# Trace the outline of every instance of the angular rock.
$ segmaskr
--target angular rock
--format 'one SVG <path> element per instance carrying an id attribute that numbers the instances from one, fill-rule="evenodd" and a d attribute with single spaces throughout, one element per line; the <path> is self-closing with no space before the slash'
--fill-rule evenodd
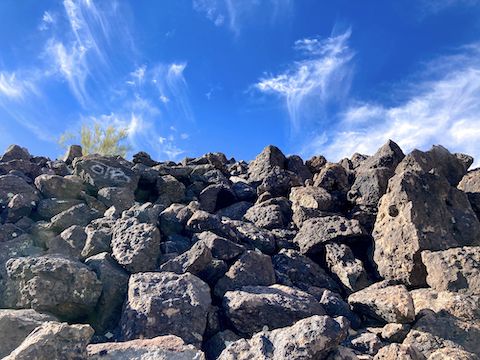
<path id="1" fill-rule="evenodd" d="M 39 360 L 61 359 L 70 360 L 74 360 L 86 358 L 86 348 L 88 343 L 94 332 L 92 328 L 88 325 L 69 325 L 66 323 L 62 323 L 50 321 L 41 325 L 31 332 L 19 346 L 8 356 L 3 359 L 8 360 L 28 360 L 32 359 Z"/>
<path id="2" fill-rule="evenodd" d="M 97 333 L 104 334 L 109 331 L 113 332 L 119 321 L 122 311 L 122 307 L 127 294 L 129 275 L 112 259 L 108 253 L 100 253 L 85 260 L 86 265 L 95 272 L 102 285 L 102 292 L 94 310 L 94 314 L 90 322 Z"/>
<path id="3" fill-rule="evenodd" d="M 214 289 L 214 294 L 219 297 L 221 297 L 228 291 L 242 288 L 244 286 L 267 286 L 275 283 L 275 274 L 271 259 L 269 256 L 253 251 L 246 251 L 230 268 L 224 276 L 219 279 Z"/>
<path id="4" fill-rule="evenodd" d="M 244 287 L 240 290 L 227 292 L 224 297 L 223 304 L 227 317 L 237 331 L 242 334 L 250 335 L 262 330 L 265 326 L 269 329 L 273 329 L 292 325 L 298 320 L 315 315 L 324 315 L 325 312 L 322 306 L 314 297 L 307 293 L 293 288 L 281 285 L 273 285 L 268 287 L 264 286 L 248 286 Z"/>
<path id="5" fill-rule="evenodd" d="M 21 177 L 9 174 L 0 176 L 0 207 L 8 205 L 16 195 L 21 195 L 26 200 L 21 203 L 23 204 L 25 216 L 27 216 L 36 204 L 39 199 L 38 196 L 37 191 L 23 179 Z"/>
<path id="6" fill-rule="evenodd" d="M 467 172 L 467 170 L 470 164 L 455 154 L 451 154 L 447 149 L 439 145 L 434 145 L 429 151 L 425 152 L 414 150 L 409 154 L 400 162 L 395 171 L 398 174 L 407 171 L 412 171 L 426 173 L 434 173 L 446 178 L 449 183 L 453 186 L 456 186 Z"/>
<path id="7" fill-rule="evenodd" d="M 11 307 L 28 308 L 30 307 L 40 312 L 49 312 L 62 319 L 71 320 L 80 319 L 88 315 L 94 308 L 101 293 L 102 284 L 97 278 L 94 272 L 82 263 L 54 256 L 30 256 L 8 260 L 6 266 L 8 277 L 14 284 L 20 295 L 15 304 L 11 304 Z"/>
<path id="8" fill-rule="evenodd" d="M 412 297 L 404 285 L 391 285 L 386 281 L 382 281 L 352 294 L 347 298 L 354 311 L 386 323 L 412 323 L 415 319 L 415 311 Z"/>
<path id="9" fill-rule="evenodd" d="M 110 247 L 112 236 L 113 230 L 116 220 L 112 218 L 106 217 L 93 220 L 85 229 L 85 232 L 87 236 L 84 248 L 82 250 L 81 254 L 83 258 L 86 258 L 98 254 L 102 252 L 112 252 Z"/>
<path id="10" fill-rule="evenodd" d="M 335 349 L 340 342 L 345 338 L 348 327 L 342 322 L 341 318 L 337 319 L 333 319 L 328 316 L 313 316 L 299 321 L 292 326 L 270 331 L 265 331 L 255 334 L 250 340 L 242 339 L 228 345 L 226 349 L 222 352 L 218 359 L 223 360 L 251 359 L 262 360 L 278 360 L 289 359 L 296 360 L 319 359 L 324 359 L 330 351 Z"/>
<path id="11" fill-rule="evenodd" d="M 273 256 L 272 260 L 277 280 L 279 284 L 298 288 L 318 298 L 322 296 L 324 289 L 329 289 L 333 291 L 339 291 L 338 285 L 319 265 L 297 251 L 292 249 L 282 249 L 278 254 Z"/>
<path id="12" fill-rule="evenodd" d="M 249 208 L 244 216 L 245 220 L 250 221 L 259 227 L 267 229 L 282 228 L 286 227 L 291 220 L 292 214 L 289 201 L 284 198 L 274 198 L 255 205 Z"/>
<path id="13" fill-rule="evenodd" d="M 230 344 L 236 341 L 242 339 L 232 331 L 227 329 L 223 331 L 218 332 L 205 342 L 205 353 L 208 359 L 217 359 L 224 349 Z"/>
<path id="14" fill-rule="evenodd" d="M 23 160 L 30 161 L 31 157 L 31 156 L 26 148 L 21 147 L 18 145 L 12 144 L 14 145 L 10 145 L 2 156 L 0 156 L 0 162 L 6 162 L 14 160 Z"/>
<path id="15" fill-rule="evenodd" d="M 55 321 L 56 319 L 50 315 L 39 313 L 32 309 L 11 310 L 9 309 L 0 309 L 0 334 L 2 334 L 2 338 L 0 344 L 0 357 L 3 358 L 9 354 L 22 343 L 25 338 L 37 327 L 48 321 Z"/>
<path id="16" fill-rule="evenodd" d="M 213 259 L 212 254 L 210 250 L 205 243 L 201 242 L 197 242 L 187 251 L 180 255 L 172 259 L 161 265 L 160 270 L 163 271 L 168 271 L 180 274 L 187 272 L 191 273 L 198 276 L 204 271 Z"/>
<path id="17" fill-rule="evenodd" d="M 263 179 L 261 183 L 257 188 L 257 194 L 260 195 L 267 193 L 272 197 L 284 197 L 288 196 L 291 188 L 302 185 L 300 180 L 297 175 L 291 172 L 278 167 L 274 167 Z"/>
<path id="18" fill-rule="evenodd" d="M 135 201 L 135 197 L 133 191 L 129 188 L 107 187 L 98 190 L 98 200 L 99 200 L 108 207 L 114 206 L 117 210 L 121 212 L 132 207 Z"/>
<path id="19" fill-rule="evenodd" d="M 461 320 L 446 313 L 442 313 L 436 314 L 431 312 L 417 320 L 411 331 L 403 343 L 412 344 L 416 346 L 427 356 L 436 349 L 443 347 L 452 345 L 455 347 L 459 347 L 480 356 L 480 343 L 478 340 L 480 337 L 480 324 L 467 322 Z M 421 333 L 419 334 L 428 334 L 435 339 L 433 345 L 424 346 L 425 342 L 421 340 L 421 336 L 410 336 L 413 330 Z"/>
<path id="20" fill-rule="evenodd" d="M 320 172 L 321 168 L 327 163 L 327 161 L 324 156 L 319 155 L 321 156 L 314 156 L 310 159 L 306 161 L 306 165 L 313 174 Z"/>
<path id="21" fill-rule="evenodd" d="M 87 205 L 82 203 L 83 204 L 76 205 L 56 215 L 51 219 L 50 228 L 53 231 L 59 233 L 73 225 L 84 226 L 88 225 L 92 220 L 101 216 L 101 215 L 97 210 L 89 208 Z"/>
<path id="22" fill-rule="evenodd" d="M 441 338 L 430 333 L 416 330 L 411 330 L 403 342 L 403 344 L 412 345 L 420 351 L 424 355 L 428 358 L 432 353 L 439 349 L 448 348 L 453 348 L 457 350 L 463 350 L 462 346 L 452 341 Z"/>
<path id="23" fill-rule="evenodd" d="M 247 211 L 253 205 L 249 202 L 245 201 L 241 201 L 233 204 L 217 211 L 216 215 L 220 217 L 226 217 L 233 220 L 242 220 Z"/>
<path id="24" fill-rule="evenodd" d="M 74 225 L 64 230 L 60 235 L 49 239 L 46 242 L 47 249 L 49 254 L 60 254 L 65 257 L 77 260 L 80 259 L 83 248 L 84 248 L 87 237 L 85 232 L 85 228 L 81 226 Z"/>
<path id="25" fill-rule="evenodd" d="M 186 345 L 182 339 L 173 335 L 168 335 L 164 336 L 160 336 L 150 339 L 140 339 L 123 342 L 92 344 L 87 347 L 88 360 L 121 360 L 142 359 L 147 360 L 151 359 L 180 360 L 206 360 L 203 352 L 197 349 L 192 345 Z"/>
<path id="26" fill-rule="evenodd" d="M 458 188 L 466 193 L 473 209 L 477 215 L 480 220 L 480 169 L 474 169 L 476 170 L 469 171 L 462 179 L 458 185 Z"/>
<path id="27" fill-rule="evenodd" d="M 349 247 L 344 244 L 331 243 L 325 244 L 326 256 L 326 262 L 329 269 L 340 281 L 349 292 L 354 292 L 362 289 L 370 285 L 371 283 L 362 262 L 354 257 L 353 253 Z"/>
<path id="28" fill-rule="evenodd" d="M 285 167 L 287 170 L 292 172 L 296 174 L 300 179 L 303 184 L 306 180 L 307 180 L 312 178 L 312 174 L 309 169 L 304 163 L 301 157 L 296 155 L 289 155 L 286 160 Z"/>
<path id="29" fill-rule="evenodd" d="M 381 276 L 387 279 L 399 280 L 408 285 L 425 285 L 425 267 L 421 260 L 421 251 L 426 250 L 436 251 L 459 246 L 480 245 L 480 224 L 473 211 L 465 194 L 450 185 L 446 179 L 435 174 L 407 171 L 399 173 L 397 168 L 397 174 L 390 179 L 387 192 L 380 201 L 378 213 L 373 233 L 375 244 L 374 258 Z"/>
<path id="30" fill-rule="evenodd" d="M 173 334 L 179 336 L 186 342 L 197 346 L 201 344 L 206 325 L 208 312 L 211 304 L 210 291 L 208 285 L 194 275 L 188 273 L 180 275 L 168 272 L 159 273 L 138 273 L 130 276 L 127 300 L 123 312 L 121 320 L 121 329 L 122 337 L 126 340 L 131 340 L 137 338 L 151 338 L 161 335 Z"/>
<path id="31" fill-rule="evenodd" d="M 66 152 L 65 157 L 64 155 L 63 161 L 68 164 L 71 164 L 75 158 L 78 158 L 83 156 L 83 150 L 81 146 L 79 145 L 70 145 Z"/>
<path id="32" fill-rule="evenodd" d="M 327 211 L 332 207 L 332 203 L 333 199 L 329 192 L 324 189 L 320 187 L 307 186 L 305 187 L 293 187 L 290 193 L 289 198 L 292 203 L 292 207 L 295 212 L 295 207 L 302 207 L 312 209 L 317 209 L 323 211 Z"/>
<path id="33" fill-rule="evenodd" d="M 184 200 L 185 196 L 185 188 L 184 184 L 177 180 L 174 176 L 169 175 L 165 175 L 158 178 L 157 181 L 156 186 L 158 194 L 158 198 L 157 202 L 168 206 L 173 203 L 178 203 Z"/>
<path id="34" fill-rule="evenodd" d="M 183 231 L 188 220 L 193 214 L 194 211 L 188 206 L 181 204 L 173 204 L 161 212 L 159 220 L 160 224 L 160 229 L 163 235 L 167 235 L 178 234 Z"/>
<path id="35" fill-rule="evenodd" d="M 428 357 L 428 360 L 477 360 L 480 358 L 474 354 L 457 348 L 446 347 L 435 351 Z"/>
<path id="36" fill-rule="evenodd" d="M 286 159 L 284 155 L 281 150 L 274 146 L 270 145 L 265 147 L 261 153 L 249 164 L 248 170 L 249 180 L 254 181 L 259 181 L 263 180 L 272 169 L 276 166 L 282 169 L 284 168 Z"/>
<path id="37" fill-rule="evenodd" d="M 104 187 L 127 187 L 133 190 L 136 190 L 140 176 L 131 170 L 132 165 L 127 161 L 119 157 L 94 155 L 88 155 L 74 160 L 73 164 L 74 170 L 74 174 L 83 179 L 83 181 L 95 188 L 100 189 Z"/>
<path id="38" fill-rule="evenodd" d="M 157 227 L 151 224 L 145 223 L 140 223 L 134 218 L 126 220 L 122 219 L 116 222 L 111 240 L 112 254 L 113 258 L 123 267 L 128 271 L 132 273 L 153 270 L 156 268 L 160 254 L 160 233 Z"/>
<path id="39" fill-rule="evenodd" d="M 357 220 L 349 220 L 341 216 L 336 215 L 317 218 L 313 218 L 305 221 L 293 241 L 298 244 L 299 247 L 302 254 L 313 254 L 317 252 L 323 247 L 326 242 L 339 241 L 354 241 L 363 238 L 366 234 L 363 228 L 362 228 Z"/>
<path id="40" fill-rule="evenodd" d="M 344 343 L 350 348 L 351 348 L 360 354 L 364 354 L 373 356 L 385 345 L 376 334 L 363 330 L 359 332 L 349 336 Z"/>
<path id="41" fill-rule="evenodd" d="M 224 184 L 213 184 L 208 186 L 202 190 L 199 196 L 199 200 L 201 208 L 206 211 L 212 213 L 220 209 L 224 208 L 233 204 L 236 200 L 235 194 L 232 189 L 228 186 Z"/>
<path id="42" fill-rule="evenodd" d="M 230 234 L 225 233 L 225 236 L 231 239 L 236 239 L 247 246 L 258 249 L 265 254 L 270 254 L 274 253 L 276 246 L 275 237 L 270 231 L 258 227 L 248 222 L 239 221 L 235 221 L 223 221 L 223 224 L 228 227 L 231 232 Z"/>
<path id="43" fill-rule="evenodd" d="M 79 198 L 80 194 L 83 190 L 83 184 L 81 179 L 77 177 L 65 177 L 57 175 L 43 174 L 35 178 L 35 185 L 45 198 L 73 199 Z"/>
<path id="44" fill-rule="evenodd" d="M 391 323 L 390 324 L 386 324 L 382 329 L 381 336 L 382 339 L 387 341 L 390 342 L 400 343 L 404 340 L 408 333 L 411 327 L 407 324 L 403 324 Z"/>
<path id="45" fill-rule="evenodd" d="M 328 163 L 322 167 L 319 173 L 315 175 L 313 181 L 314 181 L 313 185 L 316 187 L 320 187 L 325 189 L 331 193 L 335 193 L 344 195 L 349 191 L 350 185 L 347 173 L 344 167 L 339 164 L 332 163 Z"/>
<path id="46" fill-rule="evenodd" d="M 462 320 L 471 322 L 480 321 L 480 296 L 461 294 L 453 292 L 443 291 L 437 291 L 429 288 L 427 289 L 417 289 L 410 291 L 414 304 L 416 315 L 425 310 L 429 309 L 437 313 L 441 311 L 446 312 Z"/>
<path id="47" fill-rule="evenodd" d="M 210 250 L 213 256 L 218 259 L 228 261 L 236 258 L 245 251 L 244 247 L 229 240 L 214 233 L 206 231 L 195 235 L 195 239 L 199 242 L 203 242 Z"/>
<path id="48" fill-rule="evenodd" d="M 84 202 L 82 200 L 72 199 L 54 199 L 42 199 L 38 202 L 35 215 L 36 215 L 41 219 L 50 221 L 51 218 L 60 213 Z"/>
<path id="49" fill-rule="evenodd" d="M 425 356 L 418 350 L 414 346 L 399 344 L 391 344 L 382 348 L 378 352 L 376 356 L 375 354 L 374 360 L 426 360 Z"/>
<path id="50" fill-rule="evenodd" d="M 427 276 L 426 280 L 429 286 L 434 289 L 440 291 L 459 291 L 474 295 L 480 295 L 480 246 L 476 247 L 470 247 L 454 248 L 442 251 L 422 251 L 422 260 L 427 269 Z"/>

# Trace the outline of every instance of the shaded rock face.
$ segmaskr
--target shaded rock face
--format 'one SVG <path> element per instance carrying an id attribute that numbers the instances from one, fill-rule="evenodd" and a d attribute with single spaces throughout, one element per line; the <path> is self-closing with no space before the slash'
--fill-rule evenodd
<path id="1" fill-rule="evenodd" d="M 480 224 L 470 205 L 467 196 L 461 191 L 451 185 L 448 178 L 442 175 L 449 166 L 443 163 L 437 165 L 433 160 L 428 164 L 409 155 L 397 167 L 396 174 L 390 179 L 387 191 L 379 203 L 378 214 L 373 233 L 375 241 L 375 248 L 374 259 L 377 264 L 380 275 L 388 279 L 398 280 L 410 285 L 425 285 L 426 270 L 421 258 L 421 251 L 426 250 L 438 251 L 454 247 L 478 245 L 480 240 Z M 451 166 L 458 170 L 458 174 L 450 180 L 454 183 L 465 172 L 459 164 L 457 159 L 453 155 L 446 158 L 454 162 Z M 424 168 L 437 170 L 439 174 L 424 171 Z M 423 159 L 428 162 L 431 155 L 427 152 Z M 404 171 L 398 169 L 403 167 Z"/>
<path id="2" fill-rule="evenodd" d="M 395 142 L 389 141 L 371 156 L 356 154 L 335 164 L 318 154 L 306 162 L 296 155 L 285 156 L 280 149 L 269 145 L 249 164 L 215 152 L 177 162 L 158 161 L 143 151 L 133 156 L 133 163 L 116 156 L 83 155 L 80 146 L 71 147 L 63 160 L 33 156 L 21 146 L 11 146 L 0 159 L 0 356 L 9 359 L 176 359 L 180 360 L 247 359 L 338 360 L 367 359 L 478 359 L 480 331 L 480 222 L 480 170 L 467 170 L 474 160 L 466 154 L 453 154 L 439 145 L 426 152 L 415 150 L 405 155 Z"/>
<path id="3" fill-rule="evenodd" d="M 133 274 L 129 280 L 127 300 L 123 312 L 121 320 L 121 328 L 122 336 L 126 341 L 138 338 L 152 338 L 156 336 L 172 334 L 181 337 L 185 342 L 196 345 L 201 344 L 207 321 L 207 316 L 211 302 L 210 293 L 208 285 L 194 275 L 188 274 L 179 275 L 170 272 L 144 273 Z"/>
<path id="4" fill-rule="evenodd" d="M 17 301 L 10 306 L 20 308 L 32 308 L 37 310 L 54 314 L 61 318 L 73 320 L 87 316 L 93 309 L 101 293 L 101 284 L 94 272 L 82 263 L 55 256 L 38 256 L 34 257 L 26 257 L 9 260 L 6 265 L 8 277 L 13 283 L 18 295 Z"/>
<path id="5" fill-rule="evenodd" d="M 226 293 L 224 299 L 224 306 L 228 318 L 238 332 L 251 335 L 256 332 L 261 331 L 265 325 L 268 329 L 273 329 L 290 325 L 303 318 L 313 315 L 321 315 L 325 314 L 324 309 L 314 297 L 305 292 L 281 285 L 273 285 L 269 287 L 255 286 L 247 286 L 238 291 L 231 291 Z"/>

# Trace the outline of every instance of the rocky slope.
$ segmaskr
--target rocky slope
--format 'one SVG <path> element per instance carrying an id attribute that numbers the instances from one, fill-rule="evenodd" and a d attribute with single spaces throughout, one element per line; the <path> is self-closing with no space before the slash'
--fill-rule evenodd
<path id="1" fill-rule="evenodd" d="M 298 156 L 285 156 L 277 147 L 268 146 L 249 164 L 214 153 L 177 163 L 153 161 L 147 153 L 134 154 L 133 161 L 96 155 L 82 156 L 80 147 L 71 147 L 63 161 L 31 156 L 26 149 L 12 145 L 0 159 L 0 356 L 6 359 L 225 359 L 344 359 L 479 359 L 480 343 L 480 170 L 467 171 L 473 160 L 467 155 L 453 154 L 439 145 L 426 152 L 414 151 L 407 155 L 391 140 L 371 156 L 356 154 L 338 163 L 329 163 L 320 155 L 305 162 Z"/>

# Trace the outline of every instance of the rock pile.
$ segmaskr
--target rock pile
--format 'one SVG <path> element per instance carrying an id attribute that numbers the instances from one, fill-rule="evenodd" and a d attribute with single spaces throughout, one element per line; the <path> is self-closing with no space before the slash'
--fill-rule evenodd
<path id="1" fill-rule="evenodd" d="M 305 162 L 298 156 L 286 156 L 277 148 L 269 145 L 249 164 L 214 152 L 178 163 L 153 161 L 144 151 L 133 156 L 132 163 L 121 158 L 96 155 L 82 156 L 80 147 L 73 146 L 62 161 L 33 156 L 24 148 L 12 145 L 0 159 L 0 356 L 6 359 L 147 359 L 298 360 L 403 359 L 407 360 L 480 359 L 480 170 L 467 171 L 474 160 L 465 154 L 453 154 L 439 145 L 426 152 L 416 150 L 405 156 L 397 144 L 390 141 L 371 156 L 357 154 L 334 164 L 319 155 Z"/>

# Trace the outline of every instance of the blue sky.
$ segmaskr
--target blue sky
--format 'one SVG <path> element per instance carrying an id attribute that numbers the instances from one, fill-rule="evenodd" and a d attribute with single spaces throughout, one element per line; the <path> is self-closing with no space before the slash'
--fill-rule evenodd
<path id="1" fill-rule="evenodd" d="M 157 159 L 179 159 L 218 150 L 238 159 L 251 160 L 267 144 L 276 144 L 288 154 L 298 153 L 307 158 L 320 153 L 335 161 L 354 152 L 372 153 L 390 137 L 408 151 L 414 148 L 427 149 L 433 144 L 443 144 L 453 151 L 465 152 L 480 157 L 480 0 L 321 1 L 315 0 L 216 0 L 127 1 L 69 0 L 62 1 L 1 0 L 0 5 L 0 149 L 17 142 L 35 154 L 56 157 L 63 153 L 56 141 L 64 131 L 77 131 L 83 123 L 97 122 L 127 127 L 132 151 L 145 150 Z"/>

